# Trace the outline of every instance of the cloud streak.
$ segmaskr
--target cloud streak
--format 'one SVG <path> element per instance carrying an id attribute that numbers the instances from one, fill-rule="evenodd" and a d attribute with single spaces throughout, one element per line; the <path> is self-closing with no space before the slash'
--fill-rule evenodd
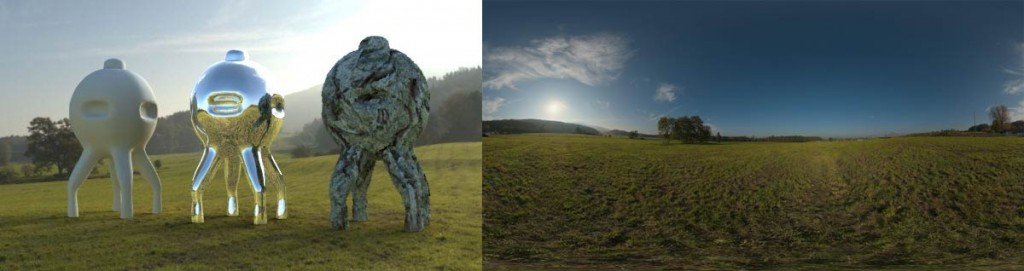
<path id="1" fill-rule="evenodd" d="M 578 36 L 556 36 L 532 41 L 530 46 L 516 47 L 501 47 L 490 49 L 485 53 L 484 64 L 486 73 L 484 87 L 495 89 L 517 89 L 518 83 L 546 78 L 563 79 L 571 79 L 590 86 L 600 85 L 616 79 L 632 54 L 629 50 L 627 40 L 621 36 L 605 33 L 601 34 Z"/>
<path id="2" fill-rule="evenodd" d="M 1017 78 L 1009 81 L 1004 84 L 1004 93 L 1011 94 L 1018 94 L 1024 91 L 1024 43 L 1018 45 L 1017 49 L 1020 59 L 1020 64 L 1021 66 L 1016 69 L 1004 69 L 1004 71 L 1017 77 Z"/>

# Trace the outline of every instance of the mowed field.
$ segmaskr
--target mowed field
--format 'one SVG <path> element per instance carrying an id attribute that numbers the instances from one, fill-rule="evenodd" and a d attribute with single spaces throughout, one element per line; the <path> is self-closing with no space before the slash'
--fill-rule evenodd
<path id="1" fill-rule="evenodd" d="M 487 266 L 500 269 L 681 267 L 813 269 L 874 268 L 889 264 L 911 269 L 938 268 L 1024 269 L 1024 138 L 1010 137 L 978 138 L 915 137 L 828 142 L 790 143 L 731 143 L 696 145 L 665 144 L 660 140 L 638 140 L 572 135 L 501 135 L 484 138 L 484 255 Z"/>
<path id="2" fill-rule="evenodd" d="M 226 217 L 225 185 L 220 173 L 205 191 L 206 224 L 191 224 L 189 216 L 190 197 L 188 191 L 200 153 L 155 156 L 164 162 L 159 174 L 163 182 L 163 214 L 151 214 L 151 190 L 147 181 L 135 174 L 134 199 L 135 219 L 121 220 L 116 212 L 111 211 L 112 190 L 110 179 L 92 179 L 85 182 L 79 193 L 80 218 L 66 218 L 66 182 L 55 182 L 0 185 L 0 270 L 77 269 L 106 270 L 173 269 L 232 269 L 255 270 L 304 269 L 324 270 L 355 269 L 390 270 L 477 270 L 481 268 L 481 143 L 433 144 L 415 149 L 430 184 L 432 211 L 431 225 L 421 233 L 403 232 L 404 211 L 401 199 L 382 163 L 378 162 L 369 191 L 369 222 L 354 222 L 350 231 L 332 230 L 329 226 L 328 180 L 337 160 L 337 155 L 293 159 L 279 153 L 278 159 L 287 182 L 289 219 L 276 221 L 270 213 L 268 225 L 252 226 L 252 193 L 247 185 L 239 187 L 239 217 Z M 275 210 L 272 203 L 267 210 Z"/>

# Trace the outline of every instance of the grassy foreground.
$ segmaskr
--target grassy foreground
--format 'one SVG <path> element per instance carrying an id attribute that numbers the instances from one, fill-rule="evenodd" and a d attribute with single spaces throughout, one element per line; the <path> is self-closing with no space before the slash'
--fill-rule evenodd
<path id="1" fill-rule="evenodd" d="M 422 233 L 403 232 L 404 212 L 401 199 L 382 164 L 376 167 L 369 193 L 369 221 L 354 223 L 350 231 L 337 231 L 329 228 L 328 179 L 336 162 L 336 155 L 293 159 L 280 155 L 278 159 L 285 175 L 289 196 L 289 219 L 276 221 L 271 213 L 268 225 L 252 226 L 251 190 L 246 186 L 239 186 L 240 217 L 226 217 L 225 183 L 220 175 L 207 186 L 204 202 L 206 206 L 206 224 L 190 224 L 188 211 L 190 200 L 188 188 L 199 157 L 199 153 L 156 156 L 164 162 L 159 172 L 163 182 L 164 213 L 150 214 L 152 193 L 147 181 L 136 175 L 134 191 L 135 219 L 122 221 L 111 209 L 111 184 L 109 179 L 87 180 L 79 192 L 80 218 L 66 218 L 66 182 L 58 182 L 0 185 L 0 270 L 75 269 L 111 270 L 166 269 L 288 269 L 461 270 L 481 268 L 481 144 L 477 142 L 430 145 L 417 148 L 416 152 L 431 186 L 432 224 Z"/>
<path id="2" fill-rule="evenodd" d="M 501 269 L 530 268 L 622 268 L 651 266 L 672 267 L 821 269 L 838 268 L 876 268 L 882 265 L 896 265 L 908 268 L 973 268 L 1024 269 L 1024 138 L 974 138 L 918 137 L 835 142 L 788 143 L 730 143 L 699 145 L 665 144 L 661 141 L 569 135 L 507 135 L 484 138 L 484 257 L 489 267 Z"/>

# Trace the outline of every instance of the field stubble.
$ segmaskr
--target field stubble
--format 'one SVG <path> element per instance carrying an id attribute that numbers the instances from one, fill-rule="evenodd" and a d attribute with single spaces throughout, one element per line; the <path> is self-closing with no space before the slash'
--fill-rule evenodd
<path id="1" fill-rule="evenodd" d="M 1024 260 L 1024 138 L 972 138 L 916 137 L 851 141 L 796 143 L 732 143 L 697 145 L 665 144 L 661 141 L 566 135 L 511 135 L 487 137 L 484 141 L 484 261 L 508 263 L 547 262 L 554 266 L 629 264 L 720 267 L 878 266 L 885 265 L 921 266 L 976 265 L 1019 266 Z"/>

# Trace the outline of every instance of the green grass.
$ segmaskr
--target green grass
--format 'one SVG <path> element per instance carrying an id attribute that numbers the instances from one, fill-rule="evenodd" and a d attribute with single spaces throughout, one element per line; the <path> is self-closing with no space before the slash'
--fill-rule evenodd
<path id="1" fill-rule="evenodd" d="M 159 172 L 163 182 L 164 213 L 151 215 L 151 191 L 147 181 L 136 174 L 134 191 L 135 219 L 122 221 L 111 209 L 111 184 L 109 179 L 87 180 L 79 192 L 80 218 L 66 218 L 66 181 L 54 182 L 0 185 L 0 270 L 73 269 L 115 270 L 162 269 L 287 269 L 461 270 L 481 268 L 481 143 L 454 143 L 420 147 L 415 150 L 431 185 L 432 223 L 423 233 L 407 233 L 403 231 L 404 213 L 400 196 L 395 190 L 383 165 L 378 162 L 369 191 L 369 221 L 354 223 L 350 231 L 330 230 L 329 215 L 328 180 L 337 159 L 335 155 L 294 159 L 282 155 L 279 159 L 288 187 L 289 219 L 283 220 L 271 219 L 267 225 L 252 226 L 251 190 L 246 186 L 239 188 L 240 217 L 226 217 L 226 198 L 223 179 L 219 176 L 208 186 L 205 194 L 206 224 L 191 224 L 189 218 L 190 198 L 188 188 L 199 157 L 198 153 L 155 156 L 164 162 Z"/>
<path id="2" fill-rule="evenodd" d="M 659 140 L 636 140 L 568 135 L 509 135 L 484 138 L 484 257 L 489 267 L 508 268 L 527 263 L 527 268 L 653 266 L 732 268 L 855 268 L 887 266 L 955 268 L 984 267 L 1012 269 L 1024 268 L 1024 137 L 983 138 L 915 137 L 853 141 L 796 143 L 732 143 L 697 145 L 665 144 Z"/>

